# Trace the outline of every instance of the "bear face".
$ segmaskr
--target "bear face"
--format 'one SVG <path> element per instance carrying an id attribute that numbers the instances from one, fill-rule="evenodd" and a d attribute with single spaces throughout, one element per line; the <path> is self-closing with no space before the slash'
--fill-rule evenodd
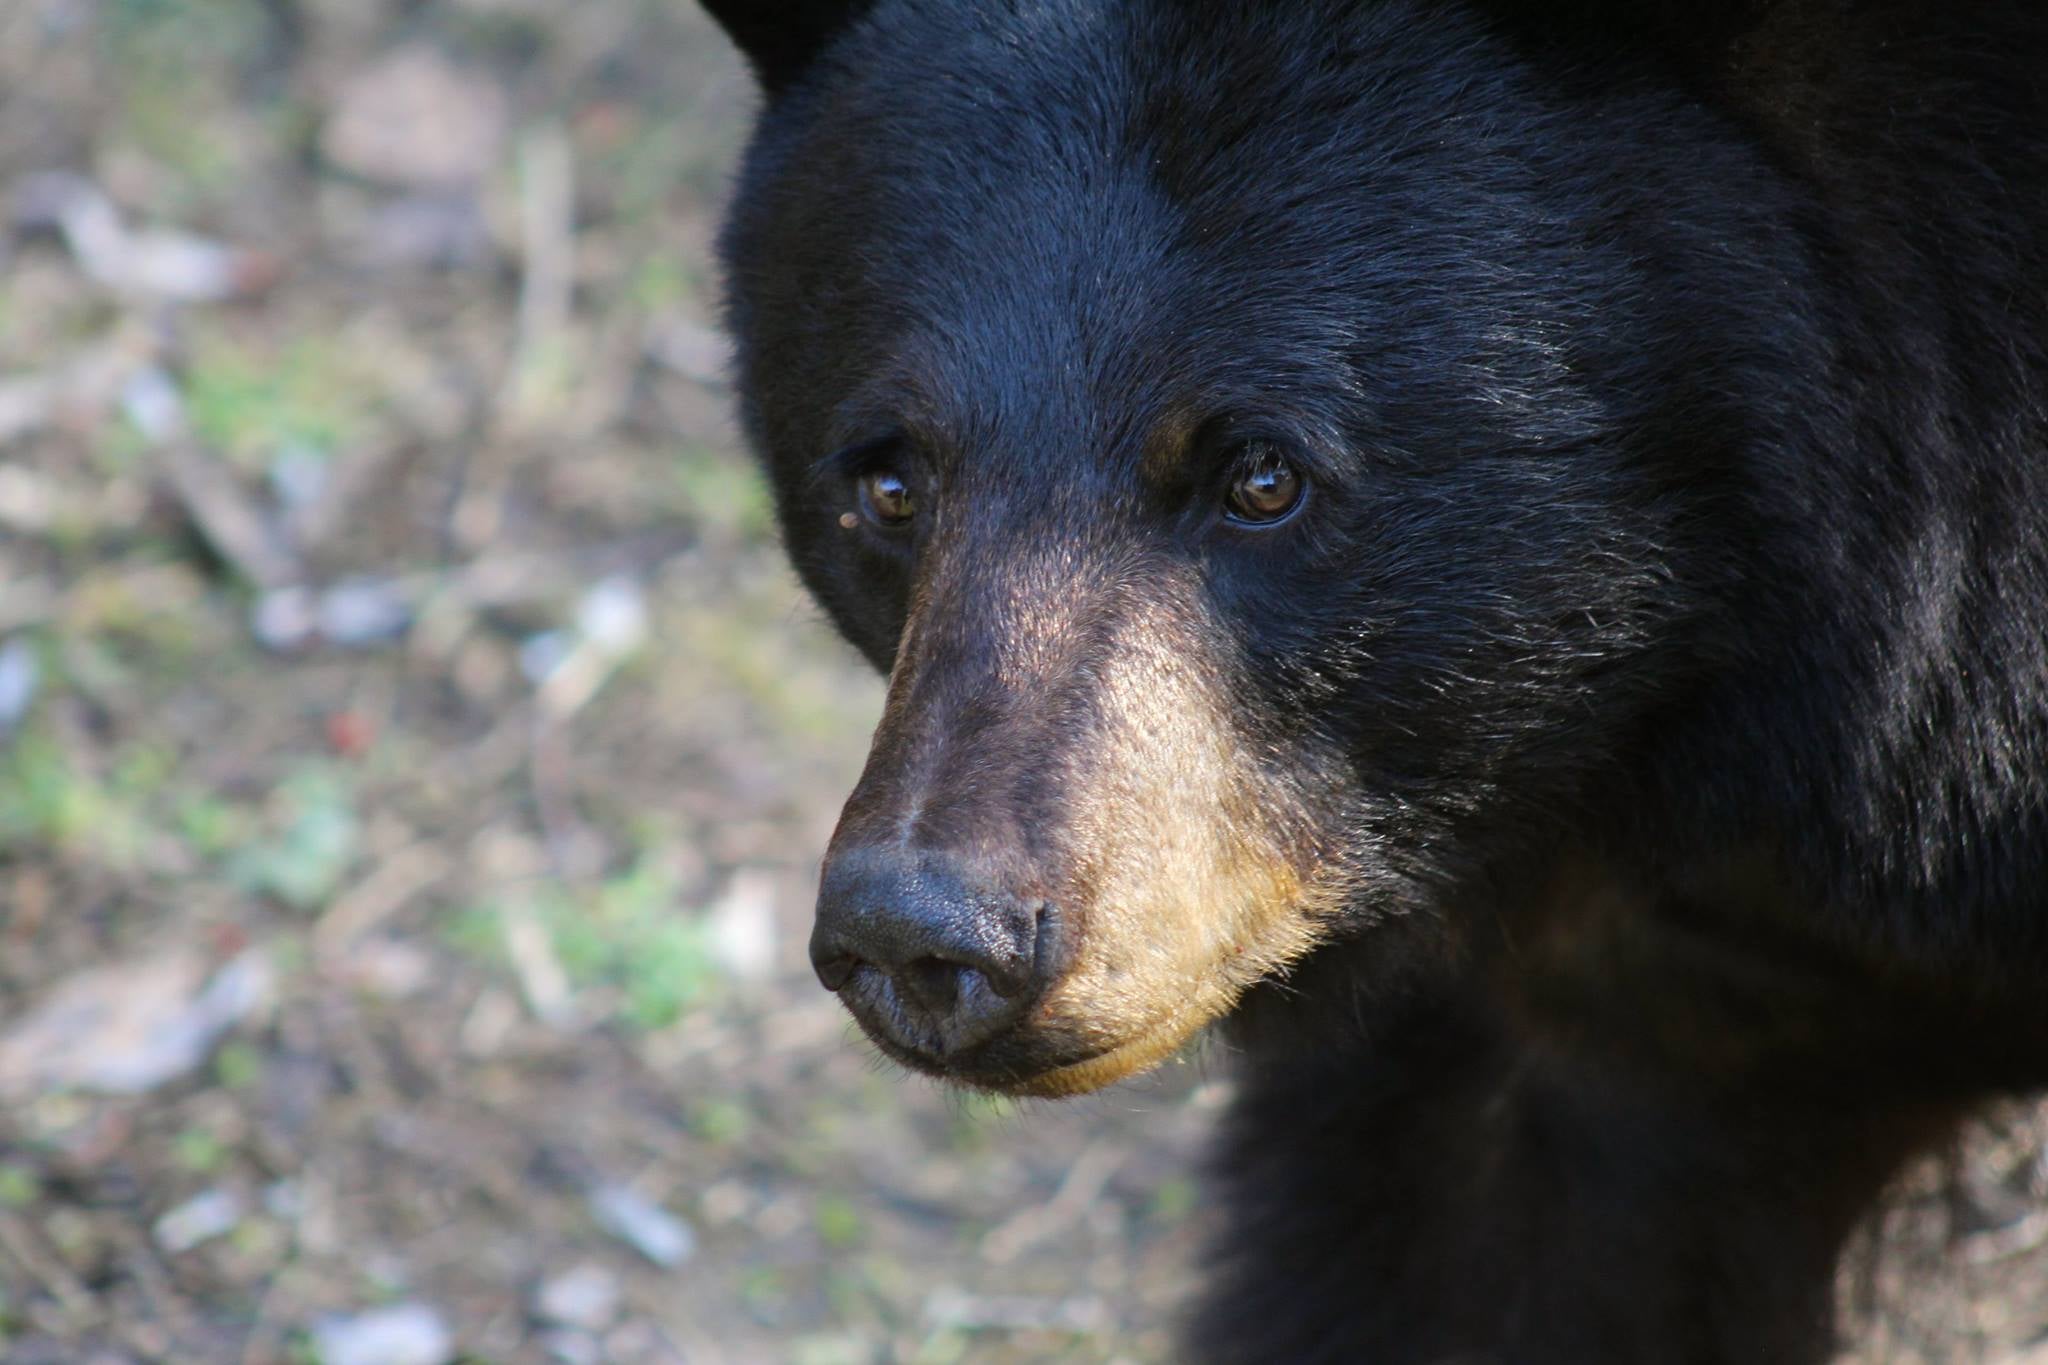
<path id="1" fill-rule="evenodd" d="M 890 1056 L 971 1084 L 1044 1093 L 1090 1088 L 1152 1062 L 1323 941 L 1381 933 L 1387 959 L 1444 950 L 1435 911 L 1457 885 L 1553 838 L 1560 815 L 1618 779 L 1609 767 L 1698 672 L 1747 583 L 1704 527 L 1740 477 L 1756 418 L 1697 377 L 1712 364 L 1770 371 L 1796 339 L 1777 297 L 1797 252 L 1768 228 L 1769 189 L 1731 206 L 1725 186 L 1757 177 L 1745 154 L 1696 112 L 1616 93 L 1616 124 L 1671 123 L 1720 161 L 1716 198 L 1675 217 L 1642 214 L 1644 195 L 1696 202 L 1692 166 L 1655 184 L 1555 132 L 1555 102 L 1521 75 L 1505 41 L 1447 15 L 1421 25 L 1407 6 L 1328 8 L 1327 51 L 1302 51 L 1298 22 L 1209 23 L 1196 7 L 1091 5 L 879 11 L 845 35 L 762 127 L 726 237 L 748 427 L 773 470 L 790 554 L 839 627 L 892 679 L 885 716 L 828 858 L 826 897 L 852 923 L 914 901 L 972 906 L 964 929 L 937 908 L 868 953 L 825 926 L 820 968 Z M 1717 275 L 1722 306 L 1675 307 L 1672 264 Z"/>

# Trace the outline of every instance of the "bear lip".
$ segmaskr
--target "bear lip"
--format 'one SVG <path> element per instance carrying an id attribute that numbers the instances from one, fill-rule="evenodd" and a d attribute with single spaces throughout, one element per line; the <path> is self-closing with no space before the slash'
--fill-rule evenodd
<path id="1" fill-rule="evenodd" d="M 909 1069 L 955 1085 L 1021 1097 L 1054 1098 L 1089 1093 L 1152 1068 L 1186 1044 L 1210 1019 L 1227 1012 L 1227 1006 L 1209 1012 L 1201 1009 L 1199 1000 L 1190 999 L 1128 1036 L 1083 1051 L 1047 1057 L 1030 1057 L 1029 1043 L 1052 1032 L 1043 1025 L 1016 1024 L 995 1037 L 953 1055 L 935 1058 L 910 1052 L 862 1023 L 862 1030 L 885 1056 Z"/>

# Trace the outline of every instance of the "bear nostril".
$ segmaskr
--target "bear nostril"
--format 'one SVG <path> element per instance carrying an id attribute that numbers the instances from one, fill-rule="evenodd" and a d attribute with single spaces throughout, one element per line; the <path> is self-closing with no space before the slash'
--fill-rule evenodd
<path id="1" fill-rule="evenodd" d="M 821 984 L 829 991 L 837 993 L 848 983 L 857 967 L 861 965 L 860 959 L 853 954 L 841 952 L 814 956 L 813 961 L 814 972 Z"/>
<path id="2" fill-rule="evenodd" d="M 973 969 L 969 966 L 937 957 L 924 957 L 908 963 L 896 974 L 902 987 L 935 1016 L 950 1014 L 957 1006 L 963 987 L 965 973 Z"/>
<path id="3" fill-rule="evenodd" d="M 972 969 L 978 971 L 996 995 L 1006 1000 L 1013 999 L 1025 993 L 1034 984 L 1036 964 L 1035 959 L 1029 956 L 1006 958 L 991 955 L 988 959 L 970 964 Z"/>

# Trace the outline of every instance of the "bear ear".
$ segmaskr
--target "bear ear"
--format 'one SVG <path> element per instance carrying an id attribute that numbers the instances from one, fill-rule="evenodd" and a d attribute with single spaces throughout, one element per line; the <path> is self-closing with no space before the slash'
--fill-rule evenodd
<path id="1" fill-rule="evenodd" d="M 874 0 L 702 0 L 705 9 L 716 19 L 749 60 L 764 88 L 773 95 L 801 74 L 823 47 L 836 35 L 870 8 Z"/>

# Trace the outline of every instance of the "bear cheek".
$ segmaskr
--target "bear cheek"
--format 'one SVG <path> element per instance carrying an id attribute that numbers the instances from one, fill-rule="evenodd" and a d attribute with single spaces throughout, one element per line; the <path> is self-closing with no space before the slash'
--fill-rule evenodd
<path id="1" fill-rule="evenodd" d="M 1270 767 L 1246 759 L 1223 670 L 1196 667 L 1206 653 L 1181 634 L 1133 622 L 1129 630 L 1143 636 L 1107 653 L 1093 732 L 1070 758 L 1060 841 L 1067 861 L 1071 932 L 1067 968 L 1032 1015 L 1031 1027 L 1062 1039 L 1061 1053 L 1081 1059 L 1055 1066 L 1018 1088 L 1034 1094 L 1067 1094 L 1097 1088 L 1162 1061 L 1206 1024 L 1228 1012 L 1246 988 L 1298 960 L 1324 939 L 1347 899 L 1347 879 L 1314 854 L 1316 821 Z"/>

